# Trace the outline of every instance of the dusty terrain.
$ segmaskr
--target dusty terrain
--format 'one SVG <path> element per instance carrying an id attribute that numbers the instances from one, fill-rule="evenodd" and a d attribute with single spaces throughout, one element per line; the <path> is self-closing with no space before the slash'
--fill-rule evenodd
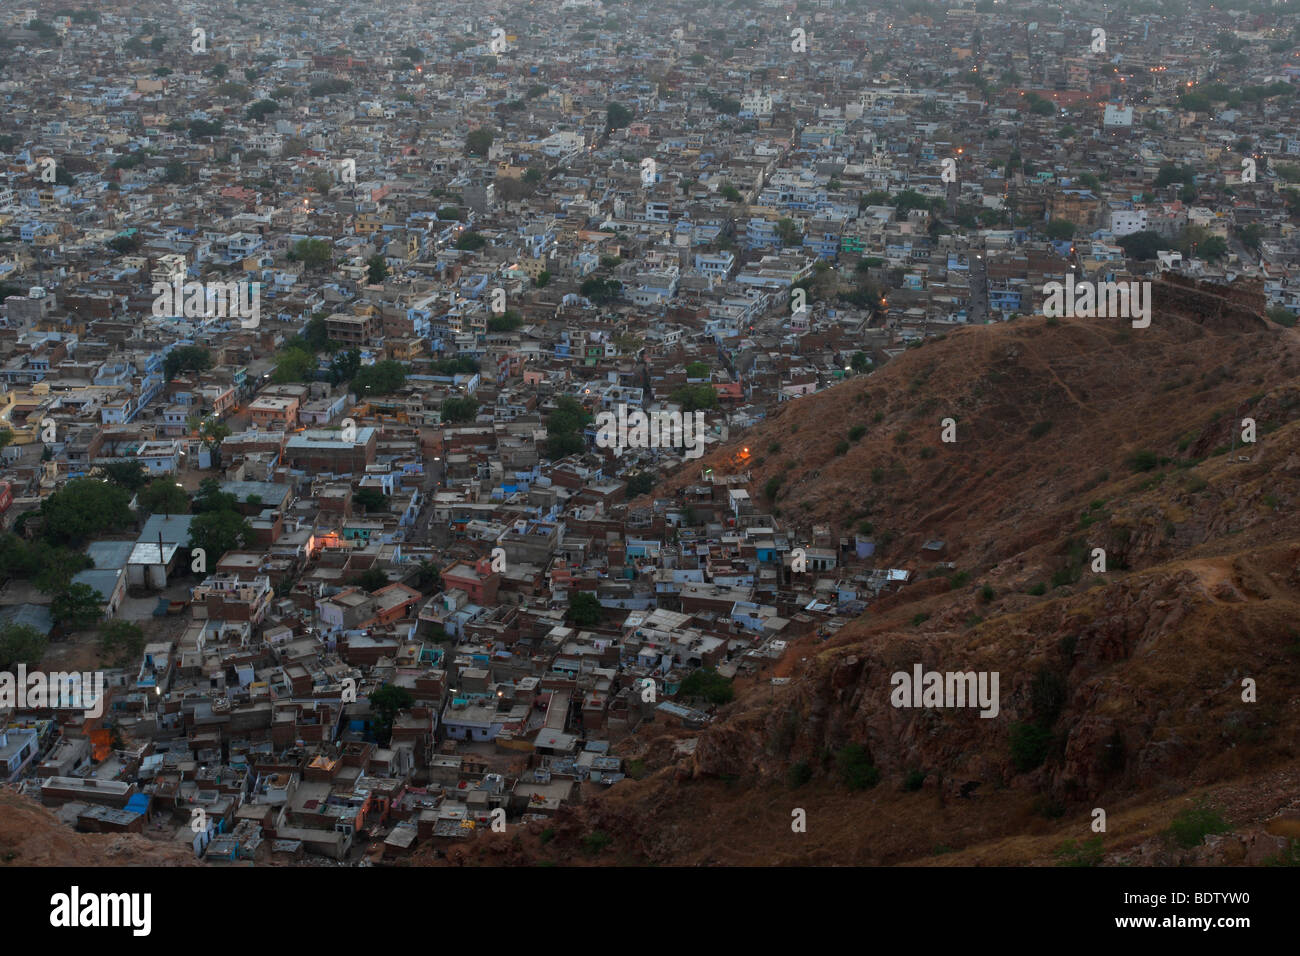
<path id="1" fill-rule="evenodd" d="M 1258 295 L 1160 282 L 1151 327 L 1137 330 L 1118 320 L 1025 318 L 1005 325 L 963 329 L 909 351 L 882 370 L 785 405 L 738 441 L 751 448 L 752 495 L 780 475 L 776 500 L 757 499 L 805 532 L 822 521 L 845 533 L 870 521 L 883 563 L 920 569 L 912 585 L 873 606 L 827 643 L 801 641 L 782 661 L 785 687 L 746 683 L 687 755 L 674 746 L 683 733 L 645 726 L 622 751 L 645 761 L 647 777 L 617 786 L 554 821 L 513 836 L 484 836 L 452 862 L 638 862 L 669 865 L 816 863 L 1054 865 L 1064 842 L 1100 837 L 1103 864 L 1260 864 L 1277 858 L 1300 833 L 1300 435 L 1300 333 L 1265 321 Z M 894 708 L 889 675 L 918 662 L 928 670 L 1000 672 L 1001 713 L 987 720 L 973 710 Z M 1166 834 L 1172 819 L 1201 802 L 1225 818 L 1228 831 L 1183 848 Z M 844 745 L 862 744 L 881 778 L 871 789 L 849 790 L 836 768 Z M 1017 724 L 1044 727 L 1045 754 L 1037 766 L 1018 768 L 1010 739 Z M 663 498 L 698 480 L 700 465 L 736 471 L 735 448 L 726 448 L 672 478 L 654 492 Z M 962 577 L 926 577 L 919 545 L 936 537 Z M 843 455 L 834 451 L 855 424 L 868 429 Z M 1242 446 L 1242 418 L 1255 419 L 1258 442 Z M 957 442 L 941 442 L 941 421 L 956 421 Z M 791 832 L 796 807 L 807 813 L 807 833 Z M 789 770 L 802 763 L 811 779 L 794 787 Z M 1106 549 L 1105 573 L 1092 571 L 1094 548 Z M 1107 813 L 1105 833 L 1090 828 L 1096 808 Z M 598 832 L 610 839 L 602 848 L 582 840 Z"/>

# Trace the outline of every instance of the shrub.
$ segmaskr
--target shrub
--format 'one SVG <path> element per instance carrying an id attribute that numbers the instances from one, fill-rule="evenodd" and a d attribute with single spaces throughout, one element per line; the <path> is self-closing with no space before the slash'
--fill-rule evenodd
<path id="1" fill-rule="evenodd" d="M 1129 467 L 1135 472 L 1143 472 L 1150 471 L 1157 467 L 1159 459 L 1155 453 L 1148 450 L 1142 450 L 1131 455 L 1128 460 Z"/>
<path id="2" fill-rule="evenodd" d="M 918 613 L 912 618 L 911 622 L 913 626 L 917 626 L 929 619 L 930 615 L 927 613 Z"/>
<path id="3" fill-rule="evenodd" d="M 549 827 L 542 830 L 539 837 L 540 842 L 544 845 L 550 842 L 555 837 L 555 829 Z"/>
<path id="4" fill-rule="evenodd" d="M 597 830 L 583 837 L 582 842 L 587 853 L 591 855 L 595 855 L 612 841 L 611 837 L 602 831 Z"/>
<path id="5" fill-rule="evenodd" d="M 834 454 L 837 456 L 842 456 L 846 454 L 850 447 L 850 443 L 847 441 L 841 441 L 834 447 Z"/>
<path id="6" fill-rule="evenodd" d="M 919 791 L 922 787 L 926 776 L 923 771 L 914 769 L 907 774 L 903 784 L 904 790 L 911 792 Z"/>
<path id="7" fill-rule="evenodd" d="M 872 764 L 868 753 L 862 745 L 850 743 L 839 749 L 835 755 L 836 768 L 843 782 L 852 791 L 867 789 L 877 784 L 880 778 L 880 771 Z"/>
<path id="8" fill-rule="evenodd" d="M 1030 432 L 1031 437 L 1038 438 L 1047 433 L 1052 426 L 1052 421 L 1040 421 L 1031 427 Z"/>
<path id="9" fill-rule="evenodd" d="M 861 439 L 866 434 L 866 427 L 861 425 L 853 426 L 849 431 L 848 436 L 850 440 L 855 442 Z"/>
<path id="10" fill-rule="evenodd" d="M 801 761 L 791 766 L 787 776 L 788 783 L 791 788 L 797 788 L 807 783 L 812 779 L 813 773 L 811 766 L 805 761 Z"/>
<path id="11" fill-rule="evenodd" d="M 1213 807 L 1198 801 L 1194 806 L 1181 812 L 1174 817 L 1167 832 L 1170 837 L 1180 846 L 1188 849 L 1201 845 L 1205 837 L 1209 835 L 1228 832 L 1231 828 L 1225 818 Z"/>
<path id="12" fill-rule="evenodd" d="M 1077 843 L 1073 841 L 1066 841 L 1055 851 L 1059 866 L 1074 867 L 1093 867 L 1099 865 L 1104 855 L 1101 836 L 1096 836 Z"/>
<path id="13" fill-rule="evenodd" d="M 995 589 L 989 584 L 985 584 L 981 589 L 980 595 L 982 600 L 987 603 L 992 601 L 995 596 Z"/>
<path id="14" fill-rule="evenodd" d="M 1046 586 L 1043 582 L 1039 582 L 1028 589 L 1027 593 L 1034 596 L 1040 596 L 1046 593 Z"/>
<path id="15" fill-rule="evenodd" d="M 1009 729 L 1011 752 L 1013 764 L 1018 772 L 1027 772 L 1041 765 L 1046 758 L 1051 745 L 1052 737 L 1050 730 L 1036 724 L 1016 722 Z"/>
<path id="16" fill-rule="evenodd" d="M 919 453 L 920 458 L 928 460 L 934 457 L 937 453 L 934 447 L 930 446 L 924 446 Z"/>

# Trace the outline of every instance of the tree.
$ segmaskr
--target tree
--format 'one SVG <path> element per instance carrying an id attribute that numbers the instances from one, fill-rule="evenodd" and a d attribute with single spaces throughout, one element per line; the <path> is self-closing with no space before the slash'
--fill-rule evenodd
<path id="1" fill-rule="evenodd" d="M 577 591 L 569 599 L 568 617 L 573 624 L 579 627 L 592 627 L 600 621 L 602 608 L 599 601 L 595 594 L 585 591 Z"/>
<path id="2" fill-rule="evenodd" d="M 579 294 L 588 299 L 595 305 L 607 304 L 616 300 L 622 295 L 622 285 L 618 280 L 593 277 L 584 281 L 580 287 Z"/>
<path id="3" fill-rule="evenodd" d="M 100 641 L 101 652 L 115 662 L 116 666 L 126 666 L 138 660 L 144 649 L 145 641 L 142 629 L 134 623 L 118 618 L 107 622 L 101 630 Z"/>
<path id="4" fill-rule="evenodd" d="M 173 160 L 168 162 L 164 168 L 163 181 L 170 184 L 176 184 L 188 182 L 190 178 L 190 173 L 189 168 L 183 161 L 177 160 Z"/>
<path id="5" fill-rule="evenodd" d="M 397 391 L 405 383 L 408 367 L 402 363 L 392 360 L 383 360 L 359 369 L 352 381 L 352 390 L 359 397 L 365 394 L 373 396 L 389 394 Z"/>
<path id="6" fill-rule="evenodd" d="M 373 728 L 377 740 L 387 743 L 392 734 L 392 725 L 398 713 L 413 706 L 415 701 L 413 695 L 404 688 L 387 684 L 370 694 L 368 699 L 373 720 Z"/>
<path id="7" fill-rule="evenodd" d="M 217 511 L 237 511 L 238 503 L 237 497 L 233 493 L 223 492 L 220 488 L 220 481 L 214 477 L 203 478 L 198 492 L 193 499 L 193 513 L 197 515 Z"/>
<path id="8" fill-rule="evenodd" d="M 710 375 L 710 369 L 707 363 L 695 361 L 686 365 L 685 370 L 688 379 L 707 379 Z"/>
<path id="9" fill-rule="evenodd" d="M 147 483 L 148 477 L 143 467 L 138 460 L 115 461 L 102 466 L 98 469 L 106 479 L 113 484 L 132 492 L 139 490 Z"/>
<path id="10" fill-rule="evenodd" d="M 386 511 L 389 506 L 389 499 L 382 491 L 372 486 L 363 486 L 354 493 L 353 498 L 354 503 L 361 505 L 367 513 Z"/>
<path id="11" fill-rule="evenodd" d="M 717 406 L 717 391 L 710 385 L 684 385 L 671 392 L 669 397 L 671 401 L 682 406 L 683 411 L 688 412 L 711 409 Z"/>
<path id="12" fill-rule="evenodd" d="M 203 513 L 195 517 L 190 527 L 190 536 L 188 544 L 190 549 L 202 549 L 213 564 L 229 551 L 245 548 L 254 539 L 253 530 L 247 521 L 234 510 L 222 510 Z"/>
<path id="13" fill-rule="evenodd" d="M 382 283 L 389 276 L 390 271 L 384 257 L 380 254 L 376 254 L 367 259 L 367 279 L 369 284 L 377 285 Z"/>
<path id="14" fill-rule="evenodd" d="M 607 132 L 623 128 L 629 125 L 633 117 L 632 111 L 621 103 L 615 101 L 607 104 Z"/>
<path id="15" fill-rule="evenodd" d="M 0 670 L 13 671 L 20 663 L 30 667 L 39 664 L 49 642 L 46 636 L 31 626 L 12 623 L 0 626 Z"/>
<path id="16" fill-rule="evenodd" d="M 1120 237 L 1117 241 L 1127 257 L 1140 260 L 1154 259 L 1161 248 L 1166 245 L 1166 240 L 1154 231 L 1145 230 Z"/>
<path id="17" fill-rule="evenodd" d="M 488 244 L 488 239 L 476 231 L 470 230 L 463 233 L 456 241 L 455 248 L 464 251 L 476 251 L 482 248 Z"/>
<path id="18" fill-rule="evenodd" d="M 246 117 L 251 120 L 257 122 L 261 122 L 267 116 L 278 111 L 280 107 L 279 103 L 274 100 L 266 99 L 261 99 L 251 105 L 246 112 Z"/>
<path id="19" fill-rule="evenodd" d="M 105 600 L 102 594 L 85 583 L 73 583 L 54 596 L 51 605 L 51 614 L 56 623 L 69 630 L 78 630 L 86 628 L 97 622 L 102 615 L 101 607 Z"/>
<path id="20" fill-rule="evenodd" d="M 302 239 L 295 243 L 288 255 L 289 261 L 301 261 L 309 271 L 319 270 L 332 262 L 332 246 L 327 240 L 313 239 Z"/>
<path id="21" fill-rule="evenodd" d="M 294 343 L 276 356 L 276 366 L 272 376 L 272 381 L 277 384 L 287 384 L 297 382 L 308 382 L 314 380 L 318 362 L 315 354 L 302 344 Z"/>
<path id="22" fill-rule="evenodd" d="M 359 349 L 353 348 L 347 350 L 339 351 L 334 357 L 331 362 L 329 375 L 331 383 L 336 384 L 344 382 L 350 382 L 355 378 L 361 367 L 361 355 Z"/>
<path id="23" fill-rule="evenodd" d="M 363 573 L 358 580 L 358 586 L 368 592 L 372 593 L 386 586 L 390 583 L 386 574 L 381 568 L 372 566 Z"/>
<path id="24" fill-rule="evenodd" d="M 461 398 L 452 397 L 446 398 L 443 402 L 441 410 L 441 418 L 443 422 L 462 423 L 475 421 L 480 406 L 478 401 L 469 395 Z"/>
<path id="25" fill-rule="evenodd" d="M 430 592 L 438 589 L 441 585 L 441 578 L 439 568 L 431 561 L 425 559 L 420 561 L 412 581 L 413 586 L 425 592 Z"/>
<path id="26" fill-rule="evenodd" d="M 220 445 L 231 433 L 230 427 L 212 415 L 201 420 L 198 427 L 198 436 L 209 452 L 214 462 L 214 467 L 220 467 Z"/>
<path id="27" fill-rule="evenodd" d="M 551 281 L 551 272 L 544 270 L 538 274 L 538 275 L 534 281 L 537 288 L 543 288 Z"/>
<path id="28" fill-rule="evenodd" d="M 469 132 L 466 138 L 466 152 L 471 155 L 485 157 L 488 153 L 495 137 L 494 131 L 487 127 L 481 127 Z"/>
<path id="29" fill-rule="evenodd" d="M 1047 223 L 1044 231 L 1047 237 L 1054 240 L 1064 240 L 1072 238 L 1075 232 L 1076 227 L 1074 223 L 1063 219 L 1054 219 Z"/>
<path id="30" fill-rule="evenodd" d="M 166 479 L 155 479 L 139 492 L 138 499 L 140 510 L 147 514 L 179 515 L 187 513 L 190 503 L 190 498 L 186 491 L 174 481 Z"/>
<path id="31" fill-rule="evenodd" d="M 681 684 L 678 695 L 686 698 L 701 697 L 715 704 L 724 704 L 729 702 L 735 697 L 731 681 L 721 676 L 713 668 L 700 668 L 689 675 Z"/>
<path id="32" fill-rule="evenodd" d="M 200 346 L 179 346 L 168 352 L 164 359 L 164 374 L 166 379 L 170 380 L 181 371 L 203 371 L 212 368 L 212 359 L 209 350 Z"/>
<path id="33" fill-rule="evenodd" d="M 647 494 L 655 487 L 655 477 L 652 473 L 643 471 L 627 476 L 627 493 L 629 497 L 636 497 Z"/>
<path id="34" fill-rule="evenodd" d="M 125 529 L 134 522 L 129 506 L 132 495 L 124 489 L 95 479 L 82 478 L 72 480 L 42 503 L 40 511 L 43 520 L 41 534 L 49 543 L 77 545 L 100 533 Z"/>
<path id="35" fill-rule="evenodd" d="M 850 360 L 850 367 L 856 372 L 861 372 L 865 371 L 869 368 L 871 363 L 869 357 L 863 351 L 857 351 L 852 356 Z"/>
<path id="36" fill-rule="evenodd" d="M 802 233 L 797 224 L 790 218 L 781 218 L 777 223 L 775 229 L 779 242 L 783 247 L 796 246 L 802 241 Z"/>
<path id="37" fill-rule="evenodd" d="M 516 312 L 512 310 L 506 310 L 502 315 L 489 317 L 487 325 L 488 331 L 496 333 L 514 331 L 522 327 L 523 323 L 522 317 Z"/>
<path id="38" fill-rule="evenodd" d="M 6 427 L 0 427 L 0 449 L 2 449 L 11 443 L 14 437 L 14 434 L 12 430 Z"/>

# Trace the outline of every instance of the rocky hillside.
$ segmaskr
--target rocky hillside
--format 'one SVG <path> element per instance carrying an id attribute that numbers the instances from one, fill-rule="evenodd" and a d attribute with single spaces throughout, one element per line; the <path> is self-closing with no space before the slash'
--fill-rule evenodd
<path id="1" fill-rule="evenodd" d="M 91 834 L 79 833 L 61 823 L 53 813 L 35 801 L 6 788 L 0 788 L 0 866 L 55 866 L 78 867 L 114 866 L 197 866 L 193 852 L 187 845 L 156 841 L 139 834 Z"/>
<path id="2" fill-rule="evenodd" d="M 1151 327 L 1135 330 L 1122 320 L 1026 318 L 1004 325 L 963 329 L 912 349 L 878 372 L 793 402 L 703 463 L 722 474 L 748 468 L 755 501 L 804 531 L 817 522 L 874 533 L 883 562 L 921 568 L 910 587 L 876 604 L 826 644 L 806 637 L 786 657 L 787 685 L 751 682 L 698 739 L 646 727 L 625 750 L 648 768 L 645 778 L 616 787 L 559 820 L 544 844 L 532 833 L 513 842 L 520 859 L 688 864 L 875 863 L 1262 863 L 1290 851 L 1288 839 L 1300 836 L 1300 452 L 1300 333 L 1267 322 L 1259 295 L 1180 281 L 1157 283 Z M 988 720 L 975 710 L 895 708 L 890 702 L 891 674 L 917 664 L 936 671 L 997 671 L 1001 712 Z M 927 577 L 919 545 L 942 538 L 955 569 Z M 698 479 L 699 463 L 655 491 L 661 498 Z M 807 833 L 791 832 L 796 808 L 807 814 Z M 1245 418 L 1253 419 L 1257 442 L 1242 444 Z M 956 442 L 941 440 L 947 418 L 954 420 Z M 1105 833 L 1091 830 L 1098 809 L 1106 812 Z M 1093 571 L 1097 548 L 1105 550 L 1105 572 Z"/>

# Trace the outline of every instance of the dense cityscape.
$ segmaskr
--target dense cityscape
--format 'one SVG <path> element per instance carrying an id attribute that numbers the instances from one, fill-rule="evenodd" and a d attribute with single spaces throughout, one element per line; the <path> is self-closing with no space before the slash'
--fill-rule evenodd
<path id="1" fill-rule="evenodd" d="M 996 613 L 1028 613 L 1047 600 L 1153 565 L 1141 521 L 1100 543 L 1085 539 L 1119 507 L 1115 493 L 1092 491 L 1069 508 L 1070 534 L 1041 568 L 1011 527 L 975 542 L 953 475 L 993 473 L 980 464 L 949 466 L 947 445 L 961 448 L 976 408 L 926 395 L 959 361 L 914 369 L 975 337 L 1076 330 L 1098 315 L 1125 342 L 1176 313 L 1227 317 L 1288 339 L 1300 310 L 1300 10 L 1292 3 L 730 0 L 64 1 L 0 9 L 0 784 L 69 833 L 130 835 L 122 861 L 172 865 L 390 866 L 475 861 L 476 848 L 527 834 L 528 858 L 620 864 L 672 859 L 616 831 L 591 808 L 704 777 L 722 787 L 771 762 L 798 832 L 801 787 L 871 792 L 882 775 L 897 790 L 961 801 L 993 770 L 894 759 L 874 733 L 831 719 L 822 742 L 799 744 L 818 707 L 757 715 L 853 628 L 943 588 L 970 593 L 959 614 L 916 604 L 896 627 L 974 633 Z M 1102 774 L 1076 770 L 1075 746 L 1045 742 L 1077 683 L 1031 668 L 945 679 L 934 656 L 890 657 L 875 696 L 895 713 L 965 705 L 976 726 L 1012 721 L 1004 779 L 1060 765 L 1064 774 L 1040 792 L 1033 824 L 1086 812 Z M 1294 413 L 1272 390 L 1286 375 L 1243 372 L 1261 396 L 1212 397 L 1228 417 L 1197 430 L 1212 398 L 1186 399 L 1183 444 L 1118 440 L 1138 482 L 1177 472 L 1182 457 L 1252 466 L 1246 448 Z M 1120 847 L 1107 862 L 1262 862 L 1298 852 L 1300 805 L 1235 858 L 1208 857 L 1217 837 L 1183 847 L 1191 857 Z M 1061 387 L 1071 405 L 1101 413 L 1106 373 L 1086 393 L 1063 370 L 1068 360 L 984 422 Z M 1148 546 L 1195 551 L 1191 498 L 1152 523 Z M 1044 412 L 1015 425 L 1015 445 L 1057 440 L 1067 426 Z M 1232 372 L 1177 370 L 1150 390 L 1224 386 Z M 1101 861 L 1103 824 L 1056 854 L 1069 862 Z M 728 756 L 734 735 L 762 739 L 762 761 Z M 920 448 L 911 471 L 867 447 Z M 1139 763 L 1121 722 L 1095 731 Z M 1047 468 L 998 476 L 1013 498 Z M 1062 447 L 1056 460 L 1096 471 L 1087 448 Z M 943 855 L 947 833 L 916 838 L 915 855 Z M 862 851 L 852 862 L 903 862 L 911 851 Z M 908 511 L 903 487 L 925 484 L 929 498 Z M 1009 365 L 985 382 L 1020 382 Z M 1008 354 L 1037 361 L 1030 340 Z"/>

